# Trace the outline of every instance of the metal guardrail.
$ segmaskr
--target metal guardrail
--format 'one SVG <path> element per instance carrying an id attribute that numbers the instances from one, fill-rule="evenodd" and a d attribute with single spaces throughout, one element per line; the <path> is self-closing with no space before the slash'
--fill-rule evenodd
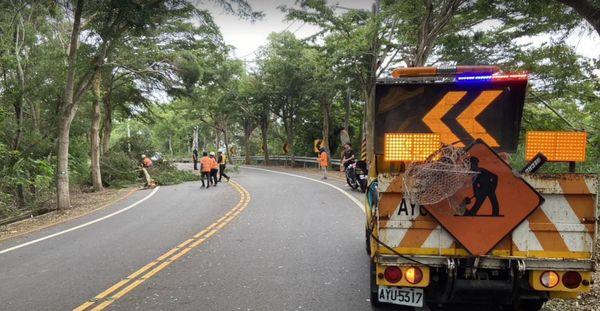
<path id="1" fill-rule="evenodd" d="M 316 157 L 296 156 L 295 161 L 296 165 L 300 164 L 305 167 L 310 166 L 318 167 L 318 161 Z M 291 162 L 291 157 L 283 155 L 272 155 L 268 157 L 271 163 L 278 162 L 287 165 Z M 253 164 L 259 164 L 264 162 L 264 156 L 249 156 Z M 245 160 L 245 156 L 239 156 L 231 158 L 234 163 L 238 164 L 242 164 Z M 330 159 L 331 166 L 339 167 L 341 164 L 341 159 Z M 191 162 L 191 159 L 178 159 L 176 158 L 171 161 L 176 162 L 187 163 Z"/>
<path id="2" fill-rule="evenodd" d="M 316 157 L 295 156 L 294 160 L 296 164 L 301 163 L 304 167 L 309 166 L 318 166 L 318 161 Z M 286 164 L 291 162 L 291 156 L 277 155 L 269 156 L 269 162 L 283 162 Z M 264 162 L 264 156 L 250 156 L 251 161 L 258 164 Z M 338 159 L 330 159 L 331 165 L 339 167 L 342 161 Z M 240 163 L 245 161 L 245 157 L 232 157 L 232 160 L 236 163 Z"/>

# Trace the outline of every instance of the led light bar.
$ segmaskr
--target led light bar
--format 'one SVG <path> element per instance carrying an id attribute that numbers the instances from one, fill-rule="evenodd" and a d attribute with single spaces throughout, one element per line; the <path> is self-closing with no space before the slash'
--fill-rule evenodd
<path id="1" fill-rule="evenodd" d="M 525 71 L 520 73 L 516 73 L 494 74 L 476 74 L 478 75 L 471 74 L 467 74 L 459 75 L 455 78 L 457 82 L 487 82 L 510 81 L 520 81 L 528 79 L 528 75 Z"/>
<path id="2" fill-rule="evenodd" d="M 533 159 L 537 153 L 541 152 L 546 156 L 549 162 L 584 162 L 586 159 L 587 133 L 583 132 L 563 132 L 541 131 L 527 132 L 526 143 L 526 151 L 525 158 L 529 160 Z"/>
<path id="3" fill-rule="evenodd" d="M 414 162 L 426 160 L 429 156 L 439 149 L 441 145 L 440 140 L 440 134 L 435 133 L 431 134 L 415 133 L 386 133 L 384 140 L 384 161 L 409 161 Z"/>

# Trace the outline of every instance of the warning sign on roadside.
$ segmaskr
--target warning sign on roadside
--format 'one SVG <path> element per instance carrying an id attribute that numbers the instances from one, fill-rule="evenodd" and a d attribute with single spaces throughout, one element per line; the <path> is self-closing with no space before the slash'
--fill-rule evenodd
<path id="1" fill-rule="evenodd" d="M 315 139 L 314 142 L 314 151 L 315 153 L 319 153 L 319 151 L 323 142 L 323 140 L 321 139 Z"/>
<path id="2" fill-rule="evenodd" d="M 472 254 L 476 256 L 486 255 L 490 250 L 512 231 L 543 203 L 543 197 L 523 179 L 514 175 L 510 166 L 501 158 L 486 144 L 481 140 L 477 140 L 466 149 L 470 157 L 471 170 L 475 172 L 471 182 L 447 200 L 431 205 L 423 206 L 441 225 Z"/>

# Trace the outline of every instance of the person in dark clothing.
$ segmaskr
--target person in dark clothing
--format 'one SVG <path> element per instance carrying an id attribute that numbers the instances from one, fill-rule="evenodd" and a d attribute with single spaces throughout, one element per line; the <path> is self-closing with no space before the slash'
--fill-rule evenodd
<path id="1" fill-rule="evenodd" d="M 195 149 L 193 151 L 192 157 L 194 168 L 192 169 L 197 170 L 198 170 L 197 166 L 198 162 L 198 151 L 199 150 Z"/>
<path id="2" fill-rule="evenodd" d="M 351 164 L 355 162 L 355 154 L 350 143 L 346 143 L 345 145 L 344 143 L 344 150 L 343 155 L 342 164 L 345 170 L 350 164 Z"/>
<path id="3" fill-rule="evenodd" d="M 470 157 L 471 171 L 479 172 L 474 179 L 472 184 L 475 202 L 472 208 L 464 212 L 464 216 L 476 216 L 486 198 L 489 198 L 492 208 L 492 216 L 497 217 L 501 216 L 498 201 L 495 193 L 498 183 L 498 176 L 483 168 L 479 167 L 479 160 L 475 157 Z M 464 200 L 468 201 L 471 199 L 467 198 Z"/>
<path id="4" fill-rule="evenodd" d="M 221 182 L 222 177 L 224 176 L 229 182 L 230 178 L 225 172 L 226 166 L 226 157 L 223 153 L 222 151 L 218 151 L 218 155 L 217 160 L 219 164 L 219 177 L 218 181 Z"/>

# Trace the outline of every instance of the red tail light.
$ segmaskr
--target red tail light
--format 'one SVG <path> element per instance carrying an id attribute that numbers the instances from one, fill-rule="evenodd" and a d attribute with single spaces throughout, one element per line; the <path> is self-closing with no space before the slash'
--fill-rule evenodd
<path id="1" fill-rule="evenodd" d="M 564 286 L 570 289 L 574 289 L 578 287 L 581 284 L 582 278 L 580 273 L 572 271 L 570 271 L 565 273 L 562 277 L 562 282 Z"/>
<path id="2" fill-rule="evenodd" d="M 399 268 L 394 266 L 390 266 L 385 269 L 384 274 L 385 279 L 390 283 L 398 283 L 402 278 L 402 272 Z"/>

